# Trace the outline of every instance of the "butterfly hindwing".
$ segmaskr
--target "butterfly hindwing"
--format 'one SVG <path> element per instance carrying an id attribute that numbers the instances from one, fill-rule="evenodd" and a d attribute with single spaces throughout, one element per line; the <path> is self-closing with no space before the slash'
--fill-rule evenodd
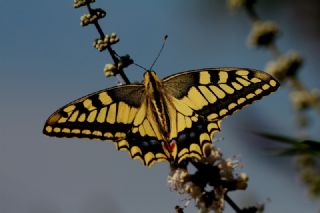
<path id="1" fill-rule="evenodd" d="M 218 127 L 218 123 L 216 123 L 216 125 L 217 129 L 213 129 L 213 127 L 209 132 L 207 129 L 207 121 L 200 116 L 198 119 L 193 122 L 191 128 L 186 128 L 182 131 L 177 134 L 176 140 L 177 150 L 176 158 L 176 163 L 180 164 L 179 163 L 186 158 L 190 158 L 202 159 L 205 154 L 206 146 L 211 146 L 211 142 L 210 133 L 211 132 L 219 129 Z"/>
<path id="2" fill-rule="evenodd" d="M 131 157 L 131 158 L 140 160 L 145 164 L 143 165 L 151 166 L 155 163 L 167 160 L 171 157 L 166 153 L 164 152 L 162 146 L 162 142 L 158 140 L 154 137 L 146 136 L 141 136 L 140 134 L 130 132 L 132 133 L 128 133 L 127 138 L 116 142 L 118 150 L 121 150 L 128 151 Z"/>
<path id="3" fill-rule="evenodd" d="M 154 163 L 170 159 L 170 154 L 165 152 L 162 147 L 163 143 L 163 139 L 160 134 L 158 125 L 151 116 L 147 116 L 149 108 L 146 107 L 146 101 L 140 107 L 132 123 L 132 127 L 130 131 L 127 135 L 126 139 L 122 140 L 118 142 L 116 140 L 118 150 L 123 150 L 128 151 L 133 159 L 137 159 L 142 160 L 143 164 L 151 167 Z"/>

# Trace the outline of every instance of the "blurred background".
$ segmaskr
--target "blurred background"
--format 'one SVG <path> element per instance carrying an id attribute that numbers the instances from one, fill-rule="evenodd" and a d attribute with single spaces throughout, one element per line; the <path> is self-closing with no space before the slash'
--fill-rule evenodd
<path id="1" fill-rule="evenodd" d="M 48 138 L 42 134 L 43 125 L 49 115 L 64 104 L 94 91 L 116 85 L 116 78 L 105 78 L 102 71 L 104 64 L 112 62 L 108 55 L 97 52 L 91 45 L 98 35 L 94 27 L 80 28 L 80 15 L 87 12 L 84 8 L 73 10 L 73 1 L 2 1 L 0 8 L 1 29 L 0 38 L 0 95 L 1 99 L 0 122 L 0 213 L 83 213 L 174 212 L 174 205 L 183 205 L 185 201 L 175 192 L 170 192 L 167 185 L 168 163 L 157 164 L 150 169 L 143 166 L 140 162 L 131 160 L 126 152 L 117 152 L 113 144 L 88 140 Z M 226 2 L 221 0 L 157 1 L 101 0 L 92 6 L 102 8 L 107 11 L 107 17 L 100 22 L 106 33 L 117 32 L 121 42 L 113 47 L 120 55 L 129 54 L 140 65 L 149 67 L 156 56 L 165 34 L 169 35 L 167 44 L 154 69 L 160 77 L 186 70 L 210 67 L 245 67 L 263 69 L 271 57 L 266 50 L 248 49 L 247 38 L 251 25 L 244 11 L 231 12 L 227 9 Z M 253 131 L 265 131 L 293 136 L 297 133 L 292 107 L 289 100 L 287 87 L 282 87 L 279 91 L 227 118 L 222 124 L 222 131 L 216 136 L 224 139 L 216 143 L 226 157 L 238 156 L 243 166 L 238 172 L 246 172 L 250 177 L 248 190 L 229 194 L 239 206 L 266 203 L 266 212 L 318 212 L 320 208 L 319 200 L 310 197 L 306 188 L 299 177 L 294 158 L 272 156 L 268 150 L 275 143 L 254 135 Z M 264 19 L 276 21 L 283 33 L 277 43 L 282 51 L 291 49 L 298 50 L 306 61 L 300 73 L 301 78 L 309 88 L 319 87 L 320 2 L 316 0 L 294 1 L 259 0 L 256 9 Z M 310 111 L 311 126 L 307 129 L 312 138 L 319 139 L 319 115 Z M 131 65 L 126 71 L 131 81 L 142 81 L 144 71 Z M 186 212 L 196 212 L 192 202 Z M 226 205 L 226 212 L 234 212 Z"/>

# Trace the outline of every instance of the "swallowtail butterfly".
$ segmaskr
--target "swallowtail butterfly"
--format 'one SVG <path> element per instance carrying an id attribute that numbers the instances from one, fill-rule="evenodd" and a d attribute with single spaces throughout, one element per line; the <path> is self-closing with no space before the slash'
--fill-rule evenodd
<path id="1" fill-rule="evenodd" d="M 72 138 L 70 137 L 96 139 L 115 142 L 118 150 L 127 150 L 133 159 L 141 159 L 145 165 L 150 166 L 159 161 L 167 161 L 179 163 L 184 159 L 190 157 L 201 159 L 204 155 L 205 147 L 211 145 L 211 139 L 220 129 L 220 123 L 222 119 L 245 106 L 276 90 L 279 86 L 278 82 L 268 74 L 257 70 L 238 68 L 208 68 L 183 72 L 169 76 L 160 81 L 155 72 L 151 71 L 145 72 L 143 83 L 118 86 L 101 90 L 78 99 L 66 105 L 55 112 L 49 117 L 42 132 L 48 136 Z"/>

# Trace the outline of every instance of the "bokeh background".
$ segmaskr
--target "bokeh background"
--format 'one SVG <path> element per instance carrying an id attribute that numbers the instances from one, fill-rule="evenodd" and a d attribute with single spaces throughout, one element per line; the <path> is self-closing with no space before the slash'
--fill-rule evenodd
<path id="1" fill-rule="evenodd" d="M 83 9 L 73 10 L 73 1 L 28 0 L 30 1 L 1 1 L 0 12 L 1 27 L 0 34 L 0 213 L 84 213 L 173 212 L 176 204 L 183 205 L 185 201 L 175 192 L 170 192 L 167 185 L 167 177 L 169 169 L 166 163 L 156 165 L 150 169 L 142 166 L 140 162 L 131 160 L 125 152 L 117 152 L 113 144 L 88 140 L 48 138 L 42 134 L 42 127 L 47 117 L 54 111 L 70 101 L 87 94 L 116 84 L 116 78 L 105 78 L 102 69 L 105 63 L 110 63 L 112 59 L 106 54 L 98 53 L 92 46 L 93 40 L 99 36 L 92 26 L 81 28 L 79 24 L 79 17 L 87 10 Z M 169 38 L 161 57 L 154 68 L 161 77 L 181 71 L 198 68 L 231 66 L 263 69 L 270 56 L 266 50 L 249 50 L 246 41 L 250 28 L 250 22 L 243 11 L 231 13 L 227 8 L 224 0 L 178 0 L 174 1 L 168 0 L 157 1 L 143 0 L 134 1 L 126 0 L 100 0 L 94 6 L 101 7 L 107 11 L 107 17 L 101 21 L 101 25 L 106 33 L 117 32 L 121 40 L 114 48 L 121 54 L 129 53 L 136 63 L 149 68 L 162 44 L 163 35 L 168 34 Z M 216 136 L 224 139 L 216 143 L 227 157 L 238 156 L 244 166 L 237 171 L 246 172 L 250 178 L 248 190 L 229 194 L 241 206 L 259 203 L 266 203 L 266 212 L 317 212 L 320 208 L 318 200 L 310 198 L 304 185 L 299 178 L 293 158 L 275 157 L 267 151 L 274 143 L 253 135 L 252 131 L 266 131 L 295 136 L 297 131 L 286 87 L 282 87 L 279 91 L 227 118 L 222 125 L 222 132 Z M 295 1 L 260 0 L 256 7 L 263 18 L 276 21 L 282 30 L 282 36 L 277 43 L 283 51 L 294 49 L 299 51 L 307 61 L 301 72 L 301 78 L 310 88 L 319 87 L 319 51 L 320 39 L 319 18 L 320 4 L 317 0 Z M 312 122 L 308 132 L 314 139 L 319 138 L 319 117 L 314 113 L 308 113 Z M 143 71 L 132 65 L 126 72 L 132 81 L 142 81 Z M 186 212 L 196 212 L 192 202 Z M 227 205 L 225 212 L 234 212 Z"/>

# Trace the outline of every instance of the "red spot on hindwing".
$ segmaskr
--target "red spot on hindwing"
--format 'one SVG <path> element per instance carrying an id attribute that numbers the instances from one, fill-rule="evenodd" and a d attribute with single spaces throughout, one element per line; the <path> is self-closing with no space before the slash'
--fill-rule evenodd
<path id="1" fill-rule="evenodd" d="M 173 139 L 173 141 L 170 142 L 172 143 L 168 143 L 164 142 L 162 144 L 163 149 L 167 150 L 169 153 L 172 153 L 176 147 L 176 143 Z"/>
<path id="2" fill-rule="evenodd" d="M 169 144 L 169 148 L 170 152 L 174 152 L 173 151 L 176 145 L 175 142 L 173 142 Z"/>

